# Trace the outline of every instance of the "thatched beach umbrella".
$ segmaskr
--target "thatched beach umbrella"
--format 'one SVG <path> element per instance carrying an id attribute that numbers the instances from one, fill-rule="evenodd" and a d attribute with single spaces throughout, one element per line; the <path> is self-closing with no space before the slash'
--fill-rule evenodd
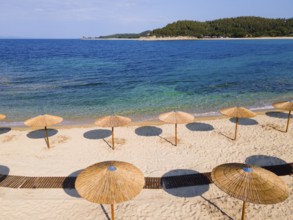
<path id="1" fill-rule="evenodd" d="M 220 111 L 222 114 L 232 118 L 236 118 L 236 122 L 235 131 L 234 140 L 238 139 L 237 138 L 238 118 L 248 118 L 255 117 L 256 115 L 256 114 L 248 109 L 247 109 L 243 107 L 231 107 L 233 108 L 229 108 L 221 109 Z"/>
<path id="2" fill-rule="evenodd" d="M 44 114 L 45 115 L 40 115 L 27 120 L 24 123 L 25 125 L 33 127 L 44 127 L 45 131 L 46 138 L 48 146 L 49 149 L 50 147 L 48 133 L 47 127 L 56 124 L 60 123 L 64 120 L 63 119 L 62 117 L 52 115 Z"/>
<path id="3" fill-rule="evenodd" d="M 111 204 L 111 210 L 112 220 L 114 220 L 114 204 L 123 202 L 131 199 L 138 195 L 141 191 L 145 183 L 144 175 L 138 168 L 131 164 L 126 162 L 114 161 L 106 161 L 99 163 L 95 164 L 85 169 L 78 175 L 75 183 L 75 187 L 78 192 L 82 197 L 91 202 L 101 204 Z"/>
<path id="4" fill-rule="evenodd" d="M 287 185 L 282 181 L 282 179 L 273 173 L 265 169 L 255 166 L 237 163 L 229 163 L 220 165 L 214 168 L 211 174 L 212 179 L 216 186 L 229 195 L 235 198 L 239 199 L 243 201 L 242 214 L 242 220 L 244 219 L 245 213 L 245 206 L 247 202 L 258 204 L 273 204 L 281 202 L 287 199 L 289 194 L 289 189 Z"/>
<path id="5" fill-rule="evenodd" d="M 114 150 L 114 127 L 118 127 L 126 125 L 131 122 L 131 119 L 126 117 L 116 115 L 114 116 L 107 116 L 100 118 L 98 118 L 95 122 L 95 123 L 97 126 L 106 127 L 111 127 L 112 129 L 112 146 Z"/>
<path id="6" fill-rule="evenodd" d="M 192 122 L 194 121 L 194 116 L 188 113 L 180 111 L 172 111 L 170 112 L 164 113 L 160 115 L 159 114 L 159 119 L 164 122 L 169 123 L 175 124 L 175 146 L 177 146 L 177 124 L 182 124 Z"/>
<path id="7" fill-rule="evenodd" d="M 287 111 L 289 111 L 288 116 L 287 124 L 285 132 L 289 131 L 288 130 L 290 119 L 291 112 L 293 109 L 293 102 L 285 101 L 286 102 L 281 102 L 273 103 L 272 105 L 276 108 Z"/>
<path id="8" fill-rule="evenodd" d="M 0 114 L 0 120 L 2 120 L 6 118 L 6 115 L 2 114 Z"/>

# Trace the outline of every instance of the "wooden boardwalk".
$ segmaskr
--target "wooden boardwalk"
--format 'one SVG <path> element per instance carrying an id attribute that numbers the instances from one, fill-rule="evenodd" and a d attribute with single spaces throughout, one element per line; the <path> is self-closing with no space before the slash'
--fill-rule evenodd
<path id="1" fill-rule="evenodd" d="M 6 175 L 0 174 L 0 187 L 5 187 L 17 189 L 25 189 L 52 188 L 74 189 L 76 177 L 32 177 L 20 176 Z M 180 187 L 189 186 L 203 185 L 212 183 L 211 175 L 210 171 L 206 173 L 201 173 L 186 175 L 175 176 L 161 177 L 145 177 L 145 189 L 151 189 L 172 188 L 176 188 Z M 287 164 L 271 166 L 262 167 L 271 171 L 277 175 L 281 176 L 293 174 L 293 163 L 289 163 Z"/>

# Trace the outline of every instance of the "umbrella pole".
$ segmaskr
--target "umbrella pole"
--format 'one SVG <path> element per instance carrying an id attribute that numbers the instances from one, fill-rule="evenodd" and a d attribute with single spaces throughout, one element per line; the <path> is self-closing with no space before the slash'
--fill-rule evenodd
<path id="1" fill-rule="evenodd" d="M 114 204 L 111 204 L 111 220 L 114 220 Z"/>
<path id="2" fill-rule="evenodd" d="M 286 133 L 288 130 L 290 119 L 291 111 L 290 109 L 288 116 L 287 124 L 286 129 Z"/>
<path id="3" fill-rule="evenodd" d="M 177 123 L 175 123 L 175 146 L 177 146 Z"/>
<path id="4" fill-rule="evenodd" d="M 46 140 L 48 147 L 49 149 L 50 147 L 48 135 L 48 131 L 46 125 L 45 128 Z"/>
<path id="5" fill-rule="evenodd" d="M 245 218 L 245 211 L 246 203 L 247 202 L 243 201 L 242 214 L 241 220 L 244 220 Z"/>
<path id="6" fill-rule="evenodd" d="M 112 127 L 112 143 L 113 151 L 115 149 L 114 144 L 114 127 Z"/>
<path id="7" fill-rule="evenodd" d="M 235 132 L 234 139 L 236 142 L 237 137 L 237 133 L 238 123 L 238 117 L 236 117 L 236 121 Z"/>

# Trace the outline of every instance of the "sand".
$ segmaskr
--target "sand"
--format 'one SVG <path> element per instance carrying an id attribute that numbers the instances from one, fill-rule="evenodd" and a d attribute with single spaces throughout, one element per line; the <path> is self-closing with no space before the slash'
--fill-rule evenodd
<path id="1" fill-rule="evenodd" d="M 168 124 L 144 122 L 132 124 L 128 126 L 115 129 L 116 148 L 113 152 L 110 146 L 111 142 L 110 130 L 89 125 L 85 126 L 55 126 L 49 133 L 52 148 L 48 149 L 44 140 L 42 131 L 34 131 L 29 128 L 0 128 L 0 172 L 12 175 L 33 176 L 75 176 L 83 169 L 95 163 L 108 160 L 118 160 L 132 163 L 142 170 L 146 177 L 157 177 L 210 171 L 217 165 L 230 162 L 249 163 L 257 165 L 274 165 L 293 162 L 293 126 L 289 127 L 288 134 L 281 131 L 285 129 L 286 121 L 286 113 L 281 113 L 259 114 L 256 118 L 240 120 L 238 142 L 232 140 L 235 123 L 227 118 L 218 118 L 210 120 L 197 119 L 194 123 L 186 125 L 178 125 L 179 146 L 173 146 L 174 126 Z M 116 219 L 241 219 L 242 201 L 230 197 L 218 189 L 214 184 L 200 186 L 186 187 L 170 190 L 144 189 L 134 200 L 115 205 Z M 75 190 L 53 189 L 20 189 L 0 188 L 0 219 L 107 219 L 110 214 L 110 207 L 106 205 L 93 204 L 79 197 Z M 292 219 L 293 213 L 293 175 L 280 177 L 288 184 L 290 191 L 289 198 L 284 202 L 273 205 L 263 205 L 247 204 L 247 219 Z"/>

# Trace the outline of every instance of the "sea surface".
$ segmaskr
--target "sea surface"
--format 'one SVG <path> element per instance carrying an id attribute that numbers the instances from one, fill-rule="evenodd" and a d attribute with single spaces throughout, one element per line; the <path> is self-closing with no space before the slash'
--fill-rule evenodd
<path id="1" fill-rule="evenodd" d="M 155 118 L 162 112 L 173 110 L 182 110 L 198 115 L 209 115 L 216 114 L 222 107 L 239 106 L 245 106 L 252 109 L 259 109 L 271 107 L 272 102 L 293 99 L 293 40 L 207 40 L 169 41 L 99 40 L 95 41 L 73 40 L 0 40 L 0 112 L 7 115 L 7 121 L 20 122 L 35 115 L 47 113 L 62 116 L 68 120 L 91 120 L 97 117 L 112 114 L 119 114 L 131 117 L 137 120 Z"/>

